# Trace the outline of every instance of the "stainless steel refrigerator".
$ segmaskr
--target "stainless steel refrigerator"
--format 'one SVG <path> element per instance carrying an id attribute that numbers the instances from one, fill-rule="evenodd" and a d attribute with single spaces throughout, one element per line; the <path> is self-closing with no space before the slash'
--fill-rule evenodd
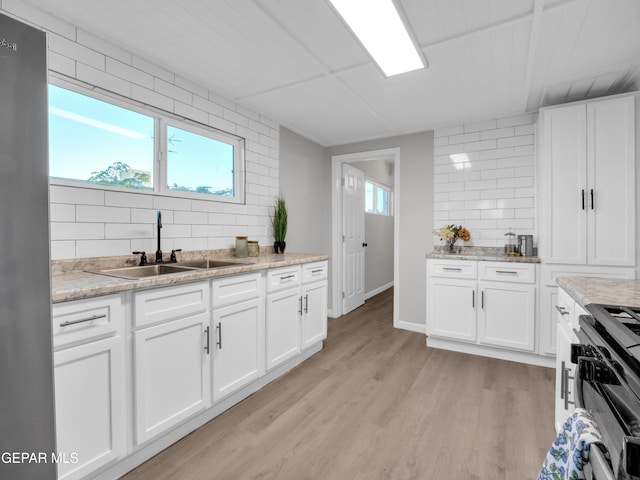
<path id="1" fill-rule="evenodd" d="M 56 479 L 56 468 L 51 456 L 55 449 L 55 421 L 51 327 L 48 182 L 47 85 L 46 41 L 45 33 L 0 13 L 0 479 Z"/>

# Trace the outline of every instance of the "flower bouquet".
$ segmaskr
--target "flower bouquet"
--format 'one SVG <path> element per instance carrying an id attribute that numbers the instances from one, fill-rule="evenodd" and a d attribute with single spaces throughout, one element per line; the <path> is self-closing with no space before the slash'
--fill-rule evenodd
<path id="1" fill-rule="evenodd" d="M 465 228 L 461 224 L 457 226 L 453 224 L 452 225 L 448 225 L 437 230 L 433 230 L 434 235 L 440 236 L 441 240 L 446 242 L 449 251 L 453 251 L 454 244 L 460 237 L 464 242 L 468 242 L 471 238 L 470 232 Z"/>

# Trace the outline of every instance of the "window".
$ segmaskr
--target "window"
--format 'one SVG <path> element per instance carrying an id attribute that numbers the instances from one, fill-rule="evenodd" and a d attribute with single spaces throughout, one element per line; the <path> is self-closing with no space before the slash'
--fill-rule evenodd
<path id="1" fill-rule="evenodd" d="M 82 181 L 99 185 L 146 190 L 153 190 L 154 142 L 155 121 L 152 117 L 64 89 L 54 85 L 49 85 L 49 150 L 50 176 L 60 179 Z"/>
<path id="2" fill-rule="evenodd" d="M 93 94 L 89 96 L 51 84 L 49 88 L 49 154 L 51 183 L 83 182 L 87 187 L 135 190 L 182 197 L 205 198 L 238 203 L 244 202 L 244 139 L 193 122 L 182 120 L 109 97 Z"/>
<path id="3" fill-rule="evenodd" d="M 365 211 L 368 213 L 387 215 L 391 215 L 391 190 L 387 187 L 372 181 L 368 180 L 365 183 Z"/>

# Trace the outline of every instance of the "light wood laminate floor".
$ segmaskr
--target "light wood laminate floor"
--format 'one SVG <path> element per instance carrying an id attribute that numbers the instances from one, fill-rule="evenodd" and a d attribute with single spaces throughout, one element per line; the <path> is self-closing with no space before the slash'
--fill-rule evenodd
<path id="1" fill-rule="evenodd" d="M 393 329 L 391 289 L 367 301 L 364 306 L 341 318 L 329 320 L 328 337 L 323 350 L 300 366 L 213 420 L 125 476 L 125 480 L 286 479 L 350 480 L 354 479 L 521 480 L 535 479 L 541 464 L 555 435 L 553 424 L 554 373 L 552 369 L 427 348 L 424 335 Z"/>

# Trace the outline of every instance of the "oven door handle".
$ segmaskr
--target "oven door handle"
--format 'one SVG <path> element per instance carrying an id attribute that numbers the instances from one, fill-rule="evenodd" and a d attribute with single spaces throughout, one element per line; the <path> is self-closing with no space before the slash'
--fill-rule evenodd
<path id="1" fill-rule="evenodd" d="M 598 444 L 592 444 L 589 453 L 589 461 L 593 475 L 593 478 L 599 480 L 616 480 L 609 462 L 605 456 L 605 453 L 600 449 Z"/>

